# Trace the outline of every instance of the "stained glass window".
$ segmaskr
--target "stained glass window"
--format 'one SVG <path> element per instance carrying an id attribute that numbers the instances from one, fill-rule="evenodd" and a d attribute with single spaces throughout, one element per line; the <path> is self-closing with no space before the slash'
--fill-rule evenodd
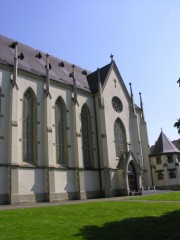
<path id="1" fill-rule="evenodd" d="M 115 121 L 114 125 L 114 129 L 115 143 L 116 153 L 116 157 L 119 159 L 121 157 L 122 153 L 123 153 L 127 151 L 127 147 L 126 134 L 124 126 L 121 120 L 119 118 Z"/>
<path id="2" fill-rule="evenodd" d="M 67 140 L 66 133 L 67 129 L 66 122 L 66 108 L 63 100 L 61 99 L 63 98 L 58 98 L 55 104 L 55 120 L 56 138 L 56 155 L 57 163 L 64 165 L 65 164 L 67 159 L 66 155 L 66 149 L 67 143 L 66 145 Z"/>
<path id="3" fill-rule="evenodd" d="M 36 122 L 37 124 L 36 109 L 37 104 L 36 102 L 36 98 L 33 91 L 29 88 L 25 93 L 24 95 L 23 102 L 23 160 L 30 163 L 34 163 L 36 160 L 36 142 L 37 144 L 36 137 Z"/>
<path id="4" fill-rule="evenodd" d="M 83 152 L 84 166 L 87 167 L 92 167 L 92 155 L 93 157 L 92 150 L 92 137 L 91 122 L 91 118 L 89 108 L 88 109 L 87 105 L 84 105 L 81 112 L 82 130 L 82 138 Z"/>

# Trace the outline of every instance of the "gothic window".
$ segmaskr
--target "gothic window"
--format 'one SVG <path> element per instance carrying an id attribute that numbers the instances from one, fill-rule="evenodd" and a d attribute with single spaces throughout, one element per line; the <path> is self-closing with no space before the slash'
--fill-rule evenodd
<path id="1" fill-rule="evenodd" d="M 168 163 L 173 163 L 173 155 L 169 155 L 168 158 Z"/>
<path id="2" fill-rule="evenodd" d="M 123 107 L 122 103 L 120 99 L 118 97 L 114 96 L 112 99 L 112 105 L 115 111 L 119 113 L 122 111 Z"/>
<path id="3" fill-rule="evenodd" d="M 162 164 L 162 161 L 160 157 L 157 157 L 156 160 L 156 164 L 158 165 Z"/>
<path id="4" fill-rule="evenodd" d="M 35 163 L 36 161 L 37 156 L 36 151 L 36 145 L 37 141 L 36 137 L 37 131 L 36 132 L 37 120 L 37 111 L 36 106 L 37 108 L 37 103 L 36 98 L 33 91 L 29 88 L 25 93 L 24 95 L 23 102 L 23 161 L 30 163 Z"/>
<path id="5" fill-rule="evenodd" d="M 67 152 L 66 154 L 67 148 L 67 140 L 66 133 L 67 129 L 66 116 L 66 108 L 63 100 L 61 99 L 63 98 L 58 98 L 55 104 L 55 120 L 56 138 L 56 155 L 57 163 L 63 165 L 65 165 L 67 160 Z"/>
<path id="6" fill-rule="evenodd" d="M 91 121 L 91 117 L 89 109 L 86 104 L 82 108 L 81 114 L 82 130 L 82 146 L 83 152 L 84 166 L 87 167 L 92 167 L 93 158 L 92 147 L 92 138 Z"/>
<path id="7" fill-rule="evenodd" d="M 173 179 L 171 178 L 176 178 L 176 172 L 174 171 L 170 171 L 169 174 L 169 178 L 170 178 Z"/>
<path id="8" fill-rule="evenodd" d="M 125 128 L 121 120 L 119 118 L 115 121 L 114 126 L 114 132 L 115 142 L 116 154 L 116 158 L 119 159 L 121 158 L 119 157 L 121 157 L 123 153 L 127 151 L 127 146 L 126 135 Z"/>
<path id="9" fill-rule="evenodd" d="M 162 172 L 158 172 L 157 175 L 157 179 L 160 180 L 164 179 L 164 174 Z"/>

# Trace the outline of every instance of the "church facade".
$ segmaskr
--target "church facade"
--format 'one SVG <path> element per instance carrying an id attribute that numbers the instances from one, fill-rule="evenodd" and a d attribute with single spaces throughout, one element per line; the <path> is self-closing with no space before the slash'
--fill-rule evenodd
<path id="1" fill-rule="evenodd" d="M 152 185 L 149 161 L 149 148 L 146 124 L 144 117 L 142 98 L 140 94 L 140 107 L 134 104 L 132 88 L 130 83 L 130 94 L 129 94 L 114 60 L 112 56 L 109 64 L 92 72 L 86 70 L 5 37 L 0 35 L 0 170 L 0 204 L 13 203 L 69 200 L 127 195 L 142 191 L 143 187 Z"/>

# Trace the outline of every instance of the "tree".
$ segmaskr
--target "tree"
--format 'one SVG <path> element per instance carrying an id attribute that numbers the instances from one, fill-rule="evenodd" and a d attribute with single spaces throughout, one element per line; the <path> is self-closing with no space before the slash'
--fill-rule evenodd
<path id="1" fill-rule="evenodd" d="M 175 121 L 174 128 L 175 126 L 178 130 L 179 135 L 180 133 L 180 118 L 176 120 L 178 121 L 176 123 Z M 179 85 L 180 88 L 180 77 L 177 82 Z"/>

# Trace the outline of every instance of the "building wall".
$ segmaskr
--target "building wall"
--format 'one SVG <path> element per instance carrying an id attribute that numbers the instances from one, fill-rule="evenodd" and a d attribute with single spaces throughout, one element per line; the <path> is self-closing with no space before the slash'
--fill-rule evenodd
<path id="1" fill-rule="evenodd" d="M 108 152 L 108 157 L 109 167 L 112 168 L 117 168 L 118 162 L 116 159 L 115 139 L 114 134 L 114 124 L 117 118 L 120 118 L 126 130 L 126 136 L 127 142 L 130 142 L 130 138 L 129 127 L 130 129 L 129 123 L 129 119 L 130 115 L 129 111 L 129 102 L 127 96 L 124 91 L 121 80 L 118 77 L 116 73 L 112 70 L 106 83 L 104 87 L 103 93 L 104 101 L 104 111 L 106 126 L 105 125 L 106 131 L 106 136 Z M 112 106 L 112 97 L 117 96 L 121 101 L 123 105 L 123 111 L 119 113 L 114 110 Z M 115 85 L 114 78 L 116 81 L 116 87 Z"/>
<path id="2" fill-rule="evenodd" d="M 1 153 L 0 158 L 0 203 L 7 202 L 11 203 L 41 201 L 54 201 L 66 199 L 77 199 L 98 197 L 103 194 L 107 197 L 112 196 L 122 195 L 127 187 L 127 181 L 124 171 L 118 168 L 118 162 L 116 158 L 116 154 L 114 134 L 114 124 L 118 117 L 120 118 L 126 130 L 126 135 L 127 143 L 131 142 L 131 147 L 134 153 L 140 152 L 139 140 L 141 137 L 139 132 L 138 117 L 132 114 L 130 99 L 121 78 L 114 70 L 111 71 L 103 90 L 103 95 L 104 107 L 99 109 L 99 94 L 94 95 L 77 89 L 77 94 L 78 104 L 75 104 L 73 100 L 74 95 L 72 86 L 69 86 L 50 80 L 50 97 L 45 95 L 46 80 L 44 77 L 32 74 L 19 70 L 17 80 L 17 86 L 12 87 L 10 80 L 12 72 L 12 68 L 1 65 L 0 76 L 0 85 L 2 89 L 1 104 L 0 131 L 0 149 Z M 37 155 L 35 164 L 30 164 L 23 161 L 23 97 L 28 88 L 32 89 L 37 99 Z M 66 107 L 67 121 L 67 156 L 68 160 L 66 166 L 62 166 L 57 163 L 56 156 L 55 115 L 55 105 L 56 101 L 60 96 L 63 100 Z M 81 112 L 84 104 L 86 104 L 90 110 L 92 131 L 91 130 L 93 159 L 93 169 L 88 169 L 84 168 L 82 144 L 82 133 Z M 123 106 L 122 112 L 118 113 L 112 108 L 112 99 L 114 95 L 121 99 Z M 143 137 L 146 141 L 147 136 L 143 133 Z M 144 152 L 148 149 L 144 148 Z"/>
<path id="3" fill-rule="evenodd" d="M 166 155 L 162 155 L 152 156 L 150 157 L 152 172 L 153 183 L 157 188 L 162 189 L 168 189 L 175 190 L 180 189 L 180 165 L 177 154 L 168 154 Z M 173 163 L 169 163 L 168 160 L 168 155 L 172 155 L 173 157 Z M 175 172 L 176 176 L 175 178 L 170 178 L 170 172 Z M 158 179 L 158 174 L 161 173 L 163 174 L 163 178 L 162 179 Z M 161 160 L 161 164 L 157 164 L 157 158 L 160 158 Z"/>

